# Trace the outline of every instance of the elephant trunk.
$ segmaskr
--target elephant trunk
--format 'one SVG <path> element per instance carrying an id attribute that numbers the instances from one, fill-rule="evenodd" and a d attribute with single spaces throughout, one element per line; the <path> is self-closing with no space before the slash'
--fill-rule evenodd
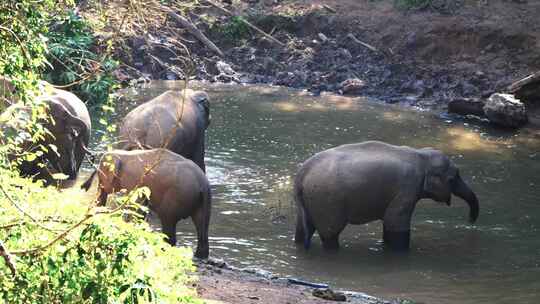
<path id="1" fill-rule="evenodd" d="M 478 217 L 479 213 L 479 203 L 477 198 L 475 194 L 465 182 L 461 178 L 459 174 L 455 177 L 453 185 L 452 193 L 466 201 L 469 206 L 470 210 L 469 219 L 471 223 L 474 223 Z"/>

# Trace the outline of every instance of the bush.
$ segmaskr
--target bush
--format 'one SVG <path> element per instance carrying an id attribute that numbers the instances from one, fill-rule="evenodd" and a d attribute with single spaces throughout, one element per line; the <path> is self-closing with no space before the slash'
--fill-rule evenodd
<path id="1" fill-rule="evenodd" d="M 125 208 L 119 208 L 115 211 L 91 208 L 78 201 L 83 201 L 81 191 L 72 189 L 63 194 L 52 188 L 42 188 L 39 184 L 14 176 L 12 172 L 0 170 L 0 190 L 0 239 L 11 254 L 17 273 L 13 275 L 4 260 L 0 258 L 0 303 L 197 303 L 193 291 L 186 287 L 192 279 L 186 274 L 193 271 L 190 249 L 172 247 L 165 243 L 161 234 L 153 232 L 147 223 L 138 219 L 128 224 L 121 218 L 128 213 Z M 138 195 L 142 195 L 144 191 L 140 190 L 137 194 L 127 196 L 118 202 L 121 206 L 132 205 Z"/>
<path id="2" fill-rule="evenodd" d="M 35 89 L 39 75 L 45 64 L 46 43 L 46 39 L 43 34 L 47 31 L 49 12 L 54 12 L 54 5 L 55 1 L 51 0 L 37 1 L 16 1 L 0 0 L 0 76 L 10 76 L 19 96 L 24 99 L 28 96 L 31 90 Z"/>
<path id="3" fill-rule="evenodd" d="M 20 177 L 7 160 L 7 155 L 15 151 L 17 138 L 26 133 L 35 141 L 44 131 L 39 125 L 32 123 L 18 132 L 7 133 L 10 124 L 19 124 L 19 119 L 7 119 L 2 114 L 0 123 L 0 303 L 200 303 L 188 285 L 192 280 L 191 249 L 171 247 L 162 240 L 164 236 L 151 230 L 148 224 L 123 207 L 139 207 L 133 202 L 146 192 L 142 189 L 118 201 L 119 208 L 112 210 L 96 208 L 88 205 L 89 198 L 76 189 L 59 191 Z M 34 97 L 38 93 L 38 81 L 45 69 L 47 45 L 59 62 L 65 63 L 65 69 L 48 70 L 50 78 L 58 77 L 63 84 L 74 79 L 70 76 L 83 74 L 89 77 L 78 78 L 78 89 L 94 101 L 102 100 L 114 86 L 109 73 L 115 63 L 104 57 L 98 58 L 92 51 L 95 38 L 85 23 L 73 14 L 64 16 L 65 5 L 73 5 L 73 1 L 36 0 L 0 0 L 0 76 L 8 76 L 14 84 L 18 100 L 25 104 L 29 110 L 16 112 L 22 123 L 35 122 L 46 114 Z M 51 16 L 61 16 L 54 33 L 48 33 Z M 136 219 L 128 224 L 122 220 L 126 214 Z M 38 156 L 34 153 L 24 156 L 30 158 Z"/>
<path id="4" fill-rule="evenodd" d="M 54 26 L 54 30 L 48 34 L 48 46 L 49 50 L 48 59 L 53 66 L 46 70 L 45 76 L 48 81 L 57 85 L 67 85 L 72 87 L 70 89 L 89 104 L 101 104 L 105 102 L 110 94 L 117 86 L 117 82 L 111 73 L 117 66 L 117 62 L 113 60 L 107 52 L 98 56 L 96 49 L 96 38 L 88 23 L 83 19 L 75 14 L 71 11 L 63 18 L 59 19 Z"/>
<path id="5" fill-rule="evenodd" d="M 221 38 L 235 45 L 240 44 L 243 40 L 248 38 L 250 33 L 249 27 L 242 21 L 243 17 L 239 16 L 233 16 L 229 21 L 224 24 L 220 24 L 214 23 L 212 26 L 211 31 L 212 31 L 221 36 Z"/>

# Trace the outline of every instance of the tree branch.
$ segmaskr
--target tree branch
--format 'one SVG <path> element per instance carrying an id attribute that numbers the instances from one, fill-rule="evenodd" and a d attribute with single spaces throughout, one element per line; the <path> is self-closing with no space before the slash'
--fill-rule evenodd
<path id="1" fill-rule="evenodd" d="M 6 264 L 11 271 L 12 275 L 15 276 L 16 274 L 16 270 L 15 265 L 10 254 L 5 247 L 3 241 L 0 240 L 0 257 L 1 255 L 4 259 Z"/>

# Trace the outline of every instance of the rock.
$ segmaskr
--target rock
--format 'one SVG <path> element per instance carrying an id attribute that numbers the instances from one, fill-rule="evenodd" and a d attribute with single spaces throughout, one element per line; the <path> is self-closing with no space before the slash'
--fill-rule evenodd
<path id="1" fill-rule="evenodd" d="M 227 75 L 235 75 L 236 73 L 232 67 L 228 64 L 222 61 L 217 61 L 215 65 L 216 65 L 217 70 L 221 73 Z"/>
<path id="2" fill-rule="evenodd" d="M 480 117 L 484 116 L 484 112 L 483 108 L 485 104 L 483 101 L 477 98 L 457 98 L 452 100 L 448 104 L 448 112 L 457 114 L 462 115 L 475 115 Z"/>
<path id="3" fill-rule="evenodd" d="M 279 72 L 276 77 L 275 83 L 276 85 L 280 85 L 297 88 L 303 86 L 308 75 L 304 72 L 296 70 L 297 71 L 291 72 Z"/>
<path id="4" fill-rule="evenodd" d="M 171 71 L 167 71 L 165 74 L 166 81 L 167 80 L 178 80 L 179 78 L 177 74 Z"/>
<path id="5" fill-rule="evenodd" d="M 341 57 L 346 60 L 349 61 L 353 59 L 353 57 L 352 55 L 348 50 L 344 48 L 340 48 L 338 51 Z"/>
<path id="6" fill-rule="evenodd" d="M 213 266 L 219 268 L 227 268 L 228 266 L 226 262 L 222 259 L 212 258 L 210 258 L 205 261 L 208 265 Z"/>
<path id="7" fill-rule="evenodd" d="M 328 37 L 322 33 L 318 33 L 319 40 L 320 40 L 323 45 L 325 43 L 328 42 Z"/>
<path id="8" fill-rule="evenodd" d="M 493 123 L 505 127 L 516 128 L 522 126 L 527 123 L 528 119 L 526 111 L 525 105 L 513 96 L 515 95 L 496 93 L 489 97 L 483 108 L 486 117 Z"/>
<path id="9" fill-rule="evenodd" d="M 124 70 L 120 68 L 117 68 L 111 73 L 116 79 L 122 83 L 125 83 L 132 79 L 131 78 L 129 74 Z"/>
<path id="10" fill-rule="evenodd" d="M 356 94 L 360 93 L 365 86 L 365 82 L 364 81 L 357 78 L 350 78 L 340 83 L 339 88 L 343 94 Z"/>
<path id="11" fill-rule="evenodd" d="M 327 300 L 334 301 L 338 301 L 342 302 L 346 301 L 346 297 L 343 293 L 339 292 L 336 292 L 329 288 L 325 288 L 327 289 L 317 289 L 313 290 L 312 294 L 313 296 Z"/>

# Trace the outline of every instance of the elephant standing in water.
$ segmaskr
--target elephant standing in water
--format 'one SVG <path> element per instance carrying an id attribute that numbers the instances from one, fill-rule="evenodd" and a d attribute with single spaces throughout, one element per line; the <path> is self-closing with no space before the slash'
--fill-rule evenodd
<path id="1" fill-rule="evenodd" d="M 338 237 L 347 224 L 362 224 L 377 220 L 383 220 L 383 240 L 391 249 L 402 250 L 409 248 L 411 218 L 417 201 L 423 198 L 428 198 L 449 204 L 453 193 L 467 202 L 470 208 L 470 221 L 474 222 L 478 218 L 479 210 L 478 198 L 461 178 L 458 169 L 452 161 L 440 151 L 431 148 L 417 149 L 404 146 L 396 146 L 374 140 L 362 143 L 343 145 L 318 153 L 306 160 L 296 175 L 294 185 L 295 199 L 298 211 L 295 238 L 295 242 L 304 244 L 305 249 L 309 248 L 313 233 L 317 230 L 325 248 L 334 249 L 339 247 Z"/>
<path id="2" fill-rule="evenodd" d="M 147 186 L 151 191 L 150 198 L 150 209 L 157 213 L 162 225 L 163 232 L 167 235 L 169 243 L 174 246 L 176 242 L 176 225 L 178 221 L 191 216 L 197 231 L 198 244 L 195 256 L 201 258 L 207 258 L 209 253 L 208 231 L 211 209 L 211 195 L 209 183 L 203 171 L 193 162 L 166 149 L 154 149 L 150 150 L 134 150 L 130 151 L 116 150 L 104 154 L 100 162 L 99 167 L 81 187 L 88 190 L 97 172 L 99 177 L 98 198 L 100 205 L 105 205 L 108 194 L 114 193 L 124 189 L 129 191 L 139 187 Z"/>
<path id="3" fill-rule="evenodd" d="M 204 156 L 205 152 L 205 131 L 210 123 L 209 102 L 206 92 L 187 89 L 182 91 L 168 91 L 153 99 L 135 108 L 124 118 L 120 131 L 120 141 L 118 148 L 126 150 L 149 148 L 166 148 L 195 162 L 205 172 Z"/>
<path id="4" fill-rule="evenodd" d="M 44 119 L 39 122 L 50 132 L 36 142 L 26 138 L 21 146 L 24 151 L 37 151 L 41 145 L 47 149 L 42 155 L 31 161 L 21 160 L 19 168 L 22 176 L 32 176 L 38 179 L 44 179 L 49 183 L 53 181 L 51 173 L 62 173 L 68 176 L 68 180 L 75 180 L 85 155 L 88 151 L 87 147 L 90 139 L 91 125 L 90 116 L 86 106 L 77 96 L 69 92 L 55 88 L 44 81 L 40 85 L 41 95 L 37 98 L 46 105 L 49 119 Z M 7 132 L 22 132 L 24 128 L 15 117 L 30 117 L 32 111 L 29 107 L 18 104 L 12 104 L 2 115 L 8 122 L 2 128 Z M 17 156 L 9 156 L 13 160 Z M 55 146 L 56 150 L 50 147 Z"/>

